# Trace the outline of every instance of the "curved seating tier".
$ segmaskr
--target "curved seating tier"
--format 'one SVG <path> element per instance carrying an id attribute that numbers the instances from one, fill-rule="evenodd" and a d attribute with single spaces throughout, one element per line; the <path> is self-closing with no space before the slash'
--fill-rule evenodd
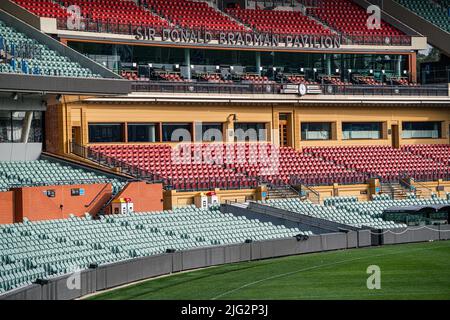
<path id="1" fill-rule="evenodd" d="M 238 243 L 243 243 L 246 239 L 262 240 L 291 237 L 300 234 L 312 234 L 311 232 L 295 228 L 289 229 L 281 225 L 274 225 L 267 222 L 224 214 L 217 210 L 198 209 L 192 206 L 173 210 L 150 213 L 137 213 L 122 215 L 104 216 L 99 220 L 92 220 L 90 216 L 60 220 L 32 222 L 0 226 L 0 293 L 22 286 L 30 284 L 37 279 L 46 279 L 88 268 L 90 264 L 107 264 L 147 256 L 165 253 L 167 249 L 183 250 L 191 248 Z"/>
<path id="2" fill-rule="evenodd" d="M 76 184 L 103 182 L 111 182 L 113 186 L 113 193 L 119 192 L 125 184 L 125 181 L 90 171 L 86 169 L 77 168 L 70 166 L 47 160 L 35 160 L 37 161 L 17 162 L 0 162 L 0 191 L 7 191 L 10 186 L 31 185 Z"/>
<path id="3" fill-rule="evenodd" d="M 61 55 L 57 52 L 48 48 L 48 46 L 40 43 L 36 40 L 31 38 L 0 21 L 0 50 L 5 52 L 6 59 L 0 59 L 0 73 L 14 73 L 40 75 L 91 78 L 98 78 L 101 76 L 93 73 L 90 69 L 82 67 L 78 62 L 71 61 L 69 58 Z"/>

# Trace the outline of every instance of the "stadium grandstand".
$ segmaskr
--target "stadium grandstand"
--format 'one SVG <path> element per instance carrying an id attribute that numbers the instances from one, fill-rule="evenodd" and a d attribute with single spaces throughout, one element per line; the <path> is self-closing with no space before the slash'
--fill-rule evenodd
<path id="1" fill-rule="evenodd" d="M 269 0 L 1 0 L 0 13 L 0 299 L 73 299 L 147 278 L 216 265 L 307 253 L 402 243 L 450 239 L 448 216 L 450 209 L 450 32 L 449 1 L 435 0 Z M 66 290 L 64 282 L 75 272 L 82 272 L 82 289 Z"/>

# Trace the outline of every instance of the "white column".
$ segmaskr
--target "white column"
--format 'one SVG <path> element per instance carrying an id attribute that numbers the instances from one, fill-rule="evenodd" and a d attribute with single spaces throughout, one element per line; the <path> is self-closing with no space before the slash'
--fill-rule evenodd
<path id="1" fill-rule="evenodd" d="M 22 131 L 21 138 L 21 143 L 28 143 L 28 139 L 31 129 L 32 122 L 33 118 L 33 112 L 31 111 L 27 111 L 25 117 L 23 121 Z"/>

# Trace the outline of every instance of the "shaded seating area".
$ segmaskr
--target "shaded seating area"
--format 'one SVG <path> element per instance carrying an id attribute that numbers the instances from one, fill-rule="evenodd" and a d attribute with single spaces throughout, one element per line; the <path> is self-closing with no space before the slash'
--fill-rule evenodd
<path id="1" fill-rule="evenodd" d="M 92 72 L 90 69 L 82 67 L 78 62 L 73 61 L 44 45 L 9 26 L 4 22 L 0 20 L 0 51 L 3 51 L 4 59 L 0 60 L 0 73 L 14 73 L 36 75 L 91 78 L 100 78 L 101 76 Z"/>

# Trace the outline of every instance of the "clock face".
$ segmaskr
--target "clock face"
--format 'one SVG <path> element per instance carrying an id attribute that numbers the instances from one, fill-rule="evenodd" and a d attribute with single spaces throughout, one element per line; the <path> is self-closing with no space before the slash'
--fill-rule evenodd
<path id="1" fill-rule="evenodd" d="M 306 85 L 304 84 L 300 84 L 299 87 L 299 94 L 303 96 L 304 95 L 306 94 L 307 90 Z"/>

